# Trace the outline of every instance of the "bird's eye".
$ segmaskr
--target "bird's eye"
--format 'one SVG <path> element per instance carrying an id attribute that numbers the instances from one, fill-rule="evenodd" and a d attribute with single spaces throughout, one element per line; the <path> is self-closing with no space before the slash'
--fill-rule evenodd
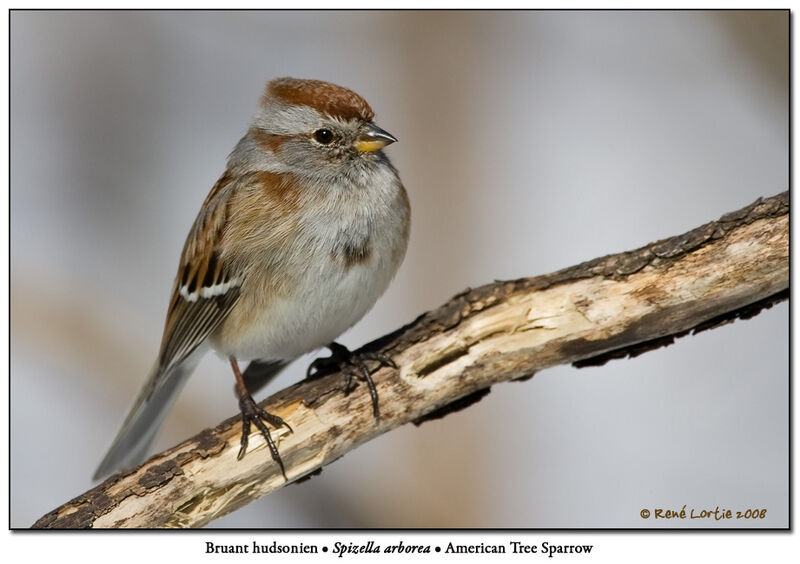
<path id="1" fill-rule="evenodd" d="M 334 136 L 333 132 L 328 129 L 319 129 L 314 132 L 314 139 L 321 144 L 326 145 L 330 144 L 333 140 Z"/>

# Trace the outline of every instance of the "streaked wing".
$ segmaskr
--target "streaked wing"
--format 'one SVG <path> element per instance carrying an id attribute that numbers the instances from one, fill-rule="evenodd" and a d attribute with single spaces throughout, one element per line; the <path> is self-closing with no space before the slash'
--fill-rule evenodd
<path id="1" fill-rule="evenodd" d="M 234 184 L 226 173 L 213 188 L 191 230 L 184 247 L 168 313 L 159 356 L 144 386 L 137 397 L 117 435 L 95 474 L 95 480 L 118 468 L 132 466 L 143 459 L 167 411 L 199 359 L 199 354 L 189 358 L 228 314 L 238 300 L 241 278 L 232 273 L 219 251 L 227 220 L 227 203 Z"/>
<path id="2" fill-rule="evenodd" d="M 171 310 L 172 316 L 172 323 L 165 334 L 159 361 L 162 372 L 167 372 L 173 367 L 179 364 L 195 350 L 228 314 L 239 298 L 239 287 L 232 287 L 224 294 L 209 298 L 200 298 L 196 301 L 190 303 L 179 296 Z"/>
<path id="3" fill-rule="evenodd" d="M 192 228 L 184 246 L 168 312 L 159 358 L 160 371 L 165 374 L 173 367 L 179 364 L 199 346 L 227 315 L 238 300 L 241 276 L 231 270 L 230 266 L 221 256 L 220 247 L 228 218 L 228 204 L 234 183 L 228 173 L 222 176 L 209 194 Z"/>

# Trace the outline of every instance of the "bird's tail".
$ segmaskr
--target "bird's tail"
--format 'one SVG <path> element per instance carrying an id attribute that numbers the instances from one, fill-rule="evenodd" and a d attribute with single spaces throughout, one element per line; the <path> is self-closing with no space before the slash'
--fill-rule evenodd
<path id="1" fill-rule="evenodd" d="M 178 365 L 163 373 L 158 363 L 154 366 L 145 384 L 127 415 L 121 428 L 95 473 L 93 479 L 97 480 L 118 469 L 125 469 L 135 466 L 144 459 L 170 407 L 199 361 L 200 355 L 192 354 Z"/>
<path id="2" fill-rule="evenodd" d="M 132 467 L 143 461 L 170 407 L 188 378 L 194 370 L 205 350 L 198 350 L 178 365 L 165 372 L 156 363 L 107 453 L 94 474 L 93 479 L 97 480 L 118 469 L 124 469 Z M 246 386 L 250 393 L 254 393 L 269 382 L 287 365 L 287 361 L 254 361 L 249 364 L 244 374 Z"/>

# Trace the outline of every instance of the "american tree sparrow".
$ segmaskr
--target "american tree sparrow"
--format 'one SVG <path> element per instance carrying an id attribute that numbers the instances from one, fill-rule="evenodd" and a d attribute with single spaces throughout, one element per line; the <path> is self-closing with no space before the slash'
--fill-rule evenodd
<path id="1" fill-rule="evenodd" d="M 372 397 L 374 415 L 378 415 L 376 390 L 363 361 L 370 359 L 394 366 L 384 355 L 355 356 L 333 340 L 357 322 L 385 291 L 405 255 L 409 233 L 410 210 L 407 195 L 397 173 L 381 149 L 397 139 L 373 124 L 374 113 L 365 100 L 351 90 L 322 81 L 281 78 L 269 82 L 250 128 L 231 153 L 225 171 L 206 198 L 185 242 L 168 310 L 161 346 L 155 365 L 94 477 L 101 477 L 116 469 L 131 467 L 143 459 L 167 411 L 202 355 L 210 348 L 231 361 L 243 424 L 239 459 L 245 454 L 251 422 L 261 431 L 285 477 L 284 466 L 264 421 L 274 426 L 289 426 L 280 418 L 256 406 L 237 363 L 248 359 L 266 381 L 293 359 L 325 345 L 333 355 L 313 362 L 308 371 L 339 367 L 346 373 L 345 391 L 350 391 L 351 374 L 366 382 Z"/>

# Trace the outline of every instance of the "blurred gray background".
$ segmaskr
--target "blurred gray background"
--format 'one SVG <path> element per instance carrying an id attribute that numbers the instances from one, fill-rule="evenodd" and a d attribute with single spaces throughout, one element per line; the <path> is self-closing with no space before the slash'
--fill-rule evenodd
<path id="1" fill-rule="evenodd" d="M 397 327 L 470 285 L 548 272 L 679 233 L 788 187 L 788 12 L 610 12 L 105 12 L 13 12 L 11 18 L 11 434 L 11 526 L 27 527 L 41 515 L 89 488 L 92 474 L 155 357 L 180 249 L 201 202 L 224 168 L 226 156 L 245 131 L 266 80 L 282 75 L 329 80 L 356 90 L 372 104 L 379 124 L 401 140 L 387 150 L 408 188 L 414 213 L 407 259 L 389 291 L 343 342 L 354 347 Z M 668 348 L 597 368 L 563 367 L 542 372 L 527 382 L 498 385 L 477 406 L 420 427 L 406 426 L 358 448 L 307 482 L 285 488 L 212 524 L 221 527 L 511 527 L 788 526 L 788 306 L 784 303 L 754 318 L 680 340 Z M 163 449 L 237 412 L 230 371 L 224 362 L 209 354 L 177 402 L 156 445 Z M 644 522 L 641 508 L 676 508 L 767 508 L 766 520 L 753 522 Z M 300 379 L 310 358 L 302 358 L 272 386 L 269 393 Z"/>

